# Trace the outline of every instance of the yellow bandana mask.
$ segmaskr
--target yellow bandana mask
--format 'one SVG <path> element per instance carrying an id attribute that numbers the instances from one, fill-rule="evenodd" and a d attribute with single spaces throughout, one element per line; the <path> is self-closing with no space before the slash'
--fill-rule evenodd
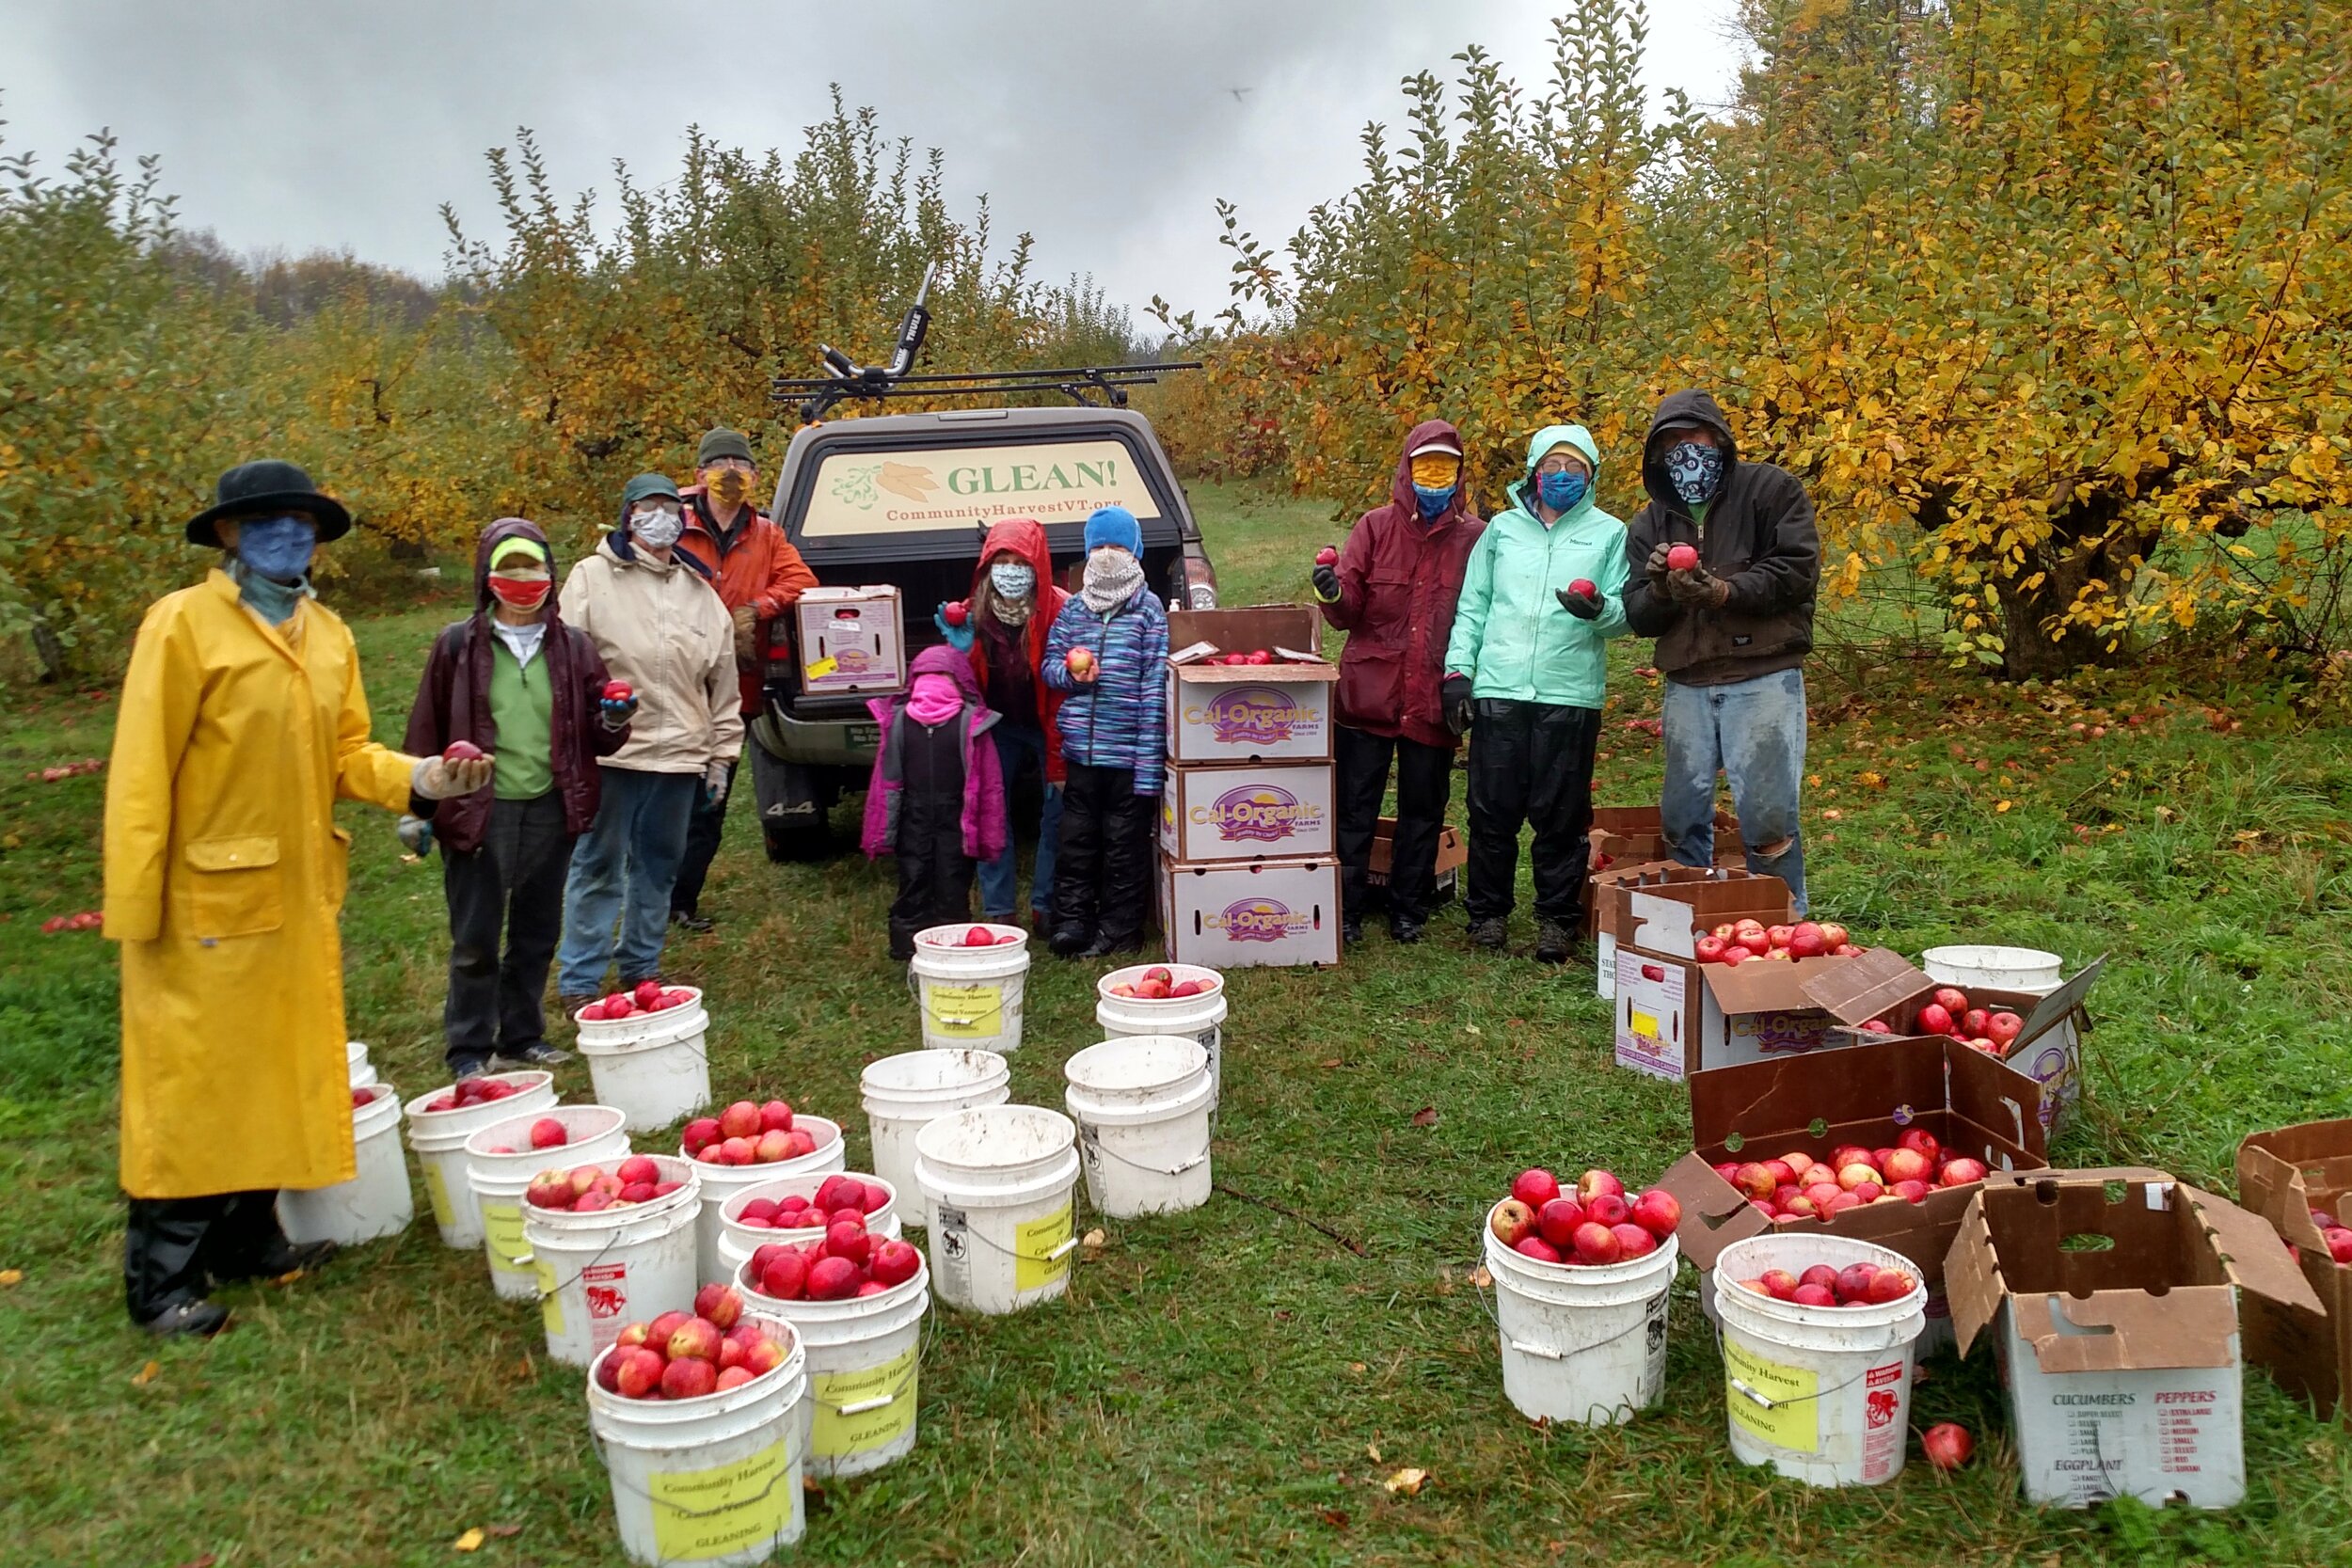
<path id="1" fill-rule="evenodd" d="M 709 494 L 721 505 L 730 508 L 742 504 L 752 493 L 753 476 L 738 468 L 726 467 L 707 471 L 707 484 Z"/>
<path id="2" fill-rule="evenodd" d="M 1449 453 L 1429 452 L 1411 457 L 1409 467 L 1411 483 L 1422 488 L 1435 490 L 1446 488 L 1455 483 L 1460 470 L 1460 458 Z"/>

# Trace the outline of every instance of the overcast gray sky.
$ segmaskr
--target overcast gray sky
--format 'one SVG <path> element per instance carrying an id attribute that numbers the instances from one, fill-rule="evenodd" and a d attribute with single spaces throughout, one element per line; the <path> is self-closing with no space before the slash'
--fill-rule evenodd
<path id="1" fill-rule="evenodd" d="M 1262 239 L 1287 238 L 1311 205 L 1355 183 L 1365 120 L 1401 120 L 1400 77 L 1423 67 L 1451 75 L 1453 52 L 1482 42 L 1530 87 L 1549 79 L 1552 18 L 1572 0 L 865 0 L 850 6 L 612 0 L 0 0 L 0 137 L 54 166 L 81 135 L 110 125 L 129 153 L 157 152 L 189 227 L 214 230 L 233 250 L 339 248 L 437 279 L 446 243 L 437 206 L 449 199 L 478 232 L 492 217 L 483 150 L 532 127 L 562 189 L 610 188 L 613 158 L 650 182 L 673 171 L 691 122 L 727 144 L 793 152 L 837 80 L 850 105 L 874 104 L 886 133 L 944 149 L 960 213 L 988 192 L 1001 241 L 1030 230 L 1045 277 L 1091 273 L 1116 301 L 1139 309 L 1156 292 L 1205 314 L 1225 305 L 1227 263 L 1212 202 L 1230 197 Z M 1648 85 L 1722 102 L 1739 60 L 1726 25 L 1735 0 L 1652 0 Z"/>

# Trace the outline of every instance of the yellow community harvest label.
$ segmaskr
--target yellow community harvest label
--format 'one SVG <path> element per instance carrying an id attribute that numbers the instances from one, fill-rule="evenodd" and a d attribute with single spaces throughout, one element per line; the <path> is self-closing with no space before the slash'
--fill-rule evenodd
<path id="1" fill-rule="evenodd" d="M 1731 1420 L 1762 1442 L 1794 1452 L 1819 1451 L 1819 1375 L 1816 1371 L 1765 1360 L 1727 1333 L 1722 1341 L 1727 1375 L 1726 1400 Z M 1759 1403 L 1749 1391 L 1772 1402 Z"/>
<path id="2" fill-rule="evenodd" d="M 904 1353 L 880 1367 L 815 1375 L 813 1380 L 816 1407 L 811 1442 L 811 1454 L 821 1459 L 842 1459 L 885 1446 L 913 1429 L 916 1417 L 918 1365 L 917 1346 L 910 1345 Z"/>
<path id="3" fill-rule="evenodd" d="M 446 1181 L 438 1164 L 429 1160 L 424 1163 L 424 1175 L 430 1206 L 437 1226 L 447 1226 L 453 1222 L 454 1214 Z"/>
<path id="4" fill-rule="evenodd" d="M 663 1561 L 697 1561 L 731 1556 L 771 1542 L 788 1524 L 792 1498 L 787 1438 L 780 1437 L 769 1448 L 744 1459 L 702 1470 L 656 1473 L 649 1477 L 647 1496 L 651 1499 L 657 1556 Z"/>
<path id="5" fill-rule="evenodd" d="M 1016 1292 L 1028 1291 L 1066 1277 L 1070 1265 L 1070 1253 L 1061 1249 L 1073 1235 L 1074 1199 L 1055 1213 L 1016 1226 L 1014 1235 Z"/>
<path id="6" fill-rule="evenodd" d="M 554 1267 L 548 1259 L 539 1259 L 535 1260 L 537 1283 L 542 1304 L 543 1324 L 548 1335 L 561 1336 L 564 1331 L 564 1322 Z"/>
<path id="7" fill-rule="evenodd" d="M 952 985 L 926 982 L 928 1022 L 932 1032 L 946 1036 L 977 1037 L 994 1036 L 1002 1031 L 1003 988 L 1000 984 L 976 985 Z"/>
<path id="8" fill-rule="evenodd" d="M 522 1212 L 518 1204 L 497 1203 L 484 1205 L 483 1215 L 493 1269 L 511 1274 L 524 1272 L 524 1266 L 516 1261 L 525 1251 Z"/>

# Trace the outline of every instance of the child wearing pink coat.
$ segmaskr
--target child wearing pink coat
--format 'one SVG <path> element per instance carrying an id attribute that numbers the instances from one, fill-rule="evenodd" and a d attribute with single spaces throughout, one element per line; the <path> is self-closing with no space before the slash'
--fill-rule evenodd
<path id="1" fill-rule="evenodd" d="M 946 645 L 934 645 L 914 656 L 905 695 L 871 701 L 867 704 L 882 730 L 864 815 L 863 848 L 868 857 L 897 856 L 899 890 L 889 914 L 889 949 L 894 958 L 912 958 L 917 930 L 967 920 L 977 865 L 1003 853 L 1009 823 L 1001 767 L 990 732 L 1000 717 L 984 705 L 967 656 Z"/>

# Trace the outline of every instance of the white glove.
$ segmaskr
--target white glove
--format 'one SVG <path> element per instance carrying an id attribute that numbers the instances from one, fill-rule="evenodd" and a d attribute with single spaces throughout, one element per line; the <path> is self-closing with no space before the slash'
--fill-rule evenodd
<path id="1" fill-rule="evenodd" d="M 490 785 L 495 759 L 486 755 L 480 758 L 450 763 L 438 757 L 421 758 L 412 775 L 411 792 L 428 800 L 441 800 L 470 794 Z"/>
<path id="2" fill-rule="evenodd" d="M 399 818 L 396 827 L 396 835 L 406 851 L 421 858 L 428 854 L 435 843 L 432 821 L 404 813 Z"/>
<path id="3" fill-rule="evenodd" d="M 726 760 L 715 760 L 708 765 L 704 777 L 706 799 L 709 807 L 714 810 L 725 800 L 728 792 L 732 768 Z"/>

